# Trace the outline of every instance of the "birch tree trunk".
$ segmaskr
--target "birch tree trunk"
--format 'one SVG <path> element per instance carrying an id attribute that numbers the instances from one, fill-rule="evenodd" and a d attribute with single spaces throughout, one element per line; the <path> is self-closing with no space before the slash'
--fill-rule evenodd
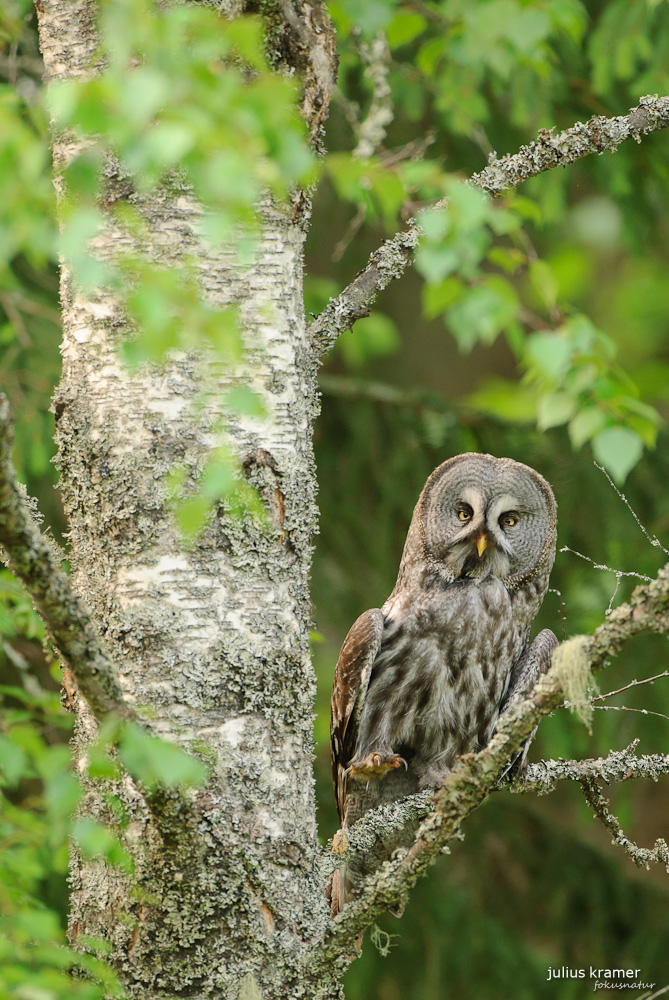
<path id="1" fill-rule="evenodd" d="M 311 732 L 315 682 L 309 654 L 310 609 L 308 579 L 316 517 L 312 427 L 317 410 L 316 363 L 306 338 L 302 291 L 304 213 L 263 205 L 261 243 L 254 264 L 242 270 L 226 252 L 212 253 L 198 237 L 199 206 L 184 192 L 151 196 L 139 205 L 152 237 L 144 252 L 160 262 L 178 261 L 185 250 L 198 256 L 204 297 L 216 307 L 239 304 L 253 387 L 266 404 L 267 420 L 222 413 L 221 395 L 243 375 L 207 358 L 183 355 L 132 374 L 118 361 L 119 338 L 133 333 L 112 294 L 82 295 L 65 267 L 62 271 L 63 377 L 54 399 L 62 498 L 69 521 L 73 578 L 116 662 L 120 686 L 144 726 L 165 739 L 205 755 L 212 774 L 208 785 L 187 797 L 166 792 L 149 799 L 128 777 L 112 789 L 121 799 L 130 823 L 121 835 L 137 866 L 134 876 L 73 856 L 70 940 L 83 948 L 89 934 L 111 943 L 110 959 L 132 996 L 327 997 L 342 995 L 331 976 L 309 981 L 302 962 L 309 940 L 322 935 L 329 916 L 318 871 Z M 249 482 L 257 487 L 270 513 L 269 526 L 249 514 L 235 519 L 220 505 L 195 546 L 188 546 L 177 529 L 163 480 L 175 464 L 186 468 L 188 481 L 195 481 L 208 455 L 220 416 L 230 418 L 230 435 Z M 48 81 L 88 72 L 95 43 L 95 5 L 87 0 L 46 0 L 38 5 L 41 41 Z M 87 783 L 84 811 L 113 823 L 100 786 Z M 98 256 L 113 259 L 129 238 L 111 226 L 95 246 Z M 81 744 L 92 738 L 97 726 L 83 699 L 76 698 Z M 67 140 L 59 136 L 53 148 L 57 169 L 68 157 Z M 189 403 L 206 384 L 208 402 L 195 413 Z"/>

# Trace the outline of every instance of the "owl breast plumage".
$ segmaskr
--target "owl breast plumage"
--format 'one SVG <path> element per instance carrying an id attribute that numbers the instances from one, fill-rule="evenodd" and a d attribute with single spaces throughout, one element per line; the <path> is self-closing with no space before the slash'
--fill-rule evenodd
<path id="1" fill-rule="evenodd" d="M 546 629 L 530 644 L 530 627 L 545 595 L 556 546 L 556 505 L 550 486 L 536 471 L 518 462 L 471 452 L 446 461 L 433 472 L 420 495 L 408 533 L 395 588 L 381 609 L 369 609 L 355 622 L 345 640 L 336 667 L 332 699 L 331 736 L 334 787 L 342 827 L 350 826 L 367 810 L 425 787 L 439 787 L 460 754 L 485 748 L 493 734 L 501 711 L 527 692 L 548 664 L 557 639 Z M 368 865 L 363 861 L 336 874 L 332 894 L 333 912 L 337 913 Z"/>

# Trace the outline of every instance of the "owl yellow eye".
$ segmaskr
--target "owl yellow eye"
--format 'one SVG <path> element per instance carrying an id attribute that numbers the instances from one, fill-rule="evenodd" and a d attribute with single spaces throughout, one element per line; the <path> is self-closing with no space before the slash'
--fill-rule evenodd
<path id="1" fill-rule="evenodd" d="M 457 515 L 459 520 L 463 522 L 469 521 L 471 518 L 473 513 L 472 508 L 466 505 L 462 505 L 457 508 Z"/>
<path id="2" fill-rule="evenodd" d="M 505 514 L 500 518 L 500 522 L 503 527 L 511 527 L 517 524 L 518 519 L 517 515 L 513 514 Z"/>

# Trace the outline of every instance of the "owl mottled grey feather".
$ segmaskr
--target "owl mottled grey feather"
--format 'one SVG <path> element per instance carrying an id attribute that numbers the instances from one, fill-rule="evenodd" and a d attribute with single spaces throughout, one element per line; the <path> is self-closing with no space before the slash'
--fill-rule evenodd
<path id="1" fill-rule="evenodd" d="M 369 809 L 425 788 L 440 786 L 459 755 L 484 748 L 493 736 L 500 713 L 525 694 L 547 667 L 558 640 L 546 629 L 530 644 L 530 627 L 546 592 L 556 548 L 556 506 L 551 487 L 536 471 L 518 462 L 470 452 L 446 461 L 431 474 L 417 503 L 407 537 L 395 588 L 381 609 L 370 609 L 359 617 L 347 635 L 337 663 L 332 697 L 331 738 L 334 787 L 342 829 L 350 826 Z M 334 874 L 331 896 L 333 913 L 339 912 L 355 883 L 374 865 L 363 857 Z M 508 768 L 524 765 L 526 746 Z"/>

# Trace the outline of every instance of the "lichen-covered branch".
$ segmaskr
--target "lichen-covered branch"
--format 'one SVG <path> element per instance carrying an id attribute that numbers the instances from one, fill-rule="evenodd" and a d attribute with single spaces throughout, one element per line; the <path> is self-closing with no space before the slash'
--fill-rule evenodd
<path id="1" fill-rule="evenodd" d="M 610 810 L 608 801 L 603 794 L 599 785 L 593 777 L 584 777 L 580 782 L 583 793 L 587 801 L 594 808 L 594 818 L 598 818 L 613 837 L 613 842 L 623 848 L 631 857 L 638 867 L 648 867 L 650 863 L 663 863 L 669 872 L 669 848 L 665 839 L 658 838 L 653 849 L 641 848 L 624 834 L 617 818 Z"/>
<path id="2" fill-rule="evenodd" d="M 634 750 L 640 740 L 636 739 L 626 748 L 619 751 L 610 751 L 606 757 L 582 760 L 550 760 L 528 765 L 525 774 L 513 781 L 509 789 L 515 793 L 535 792 L 539 794 L 548 794 L 554 790 L 558 782 L 566 780 L 579 781 L 599 778 L 608 783 L 622 782 L 632 778 L 649 778 L 656 781 L 661 774 L 669 774 L 669 755 L 656 754 L 637 756 Z"/>
<path id="3" fill-rule="evenodd" d="M 514 187 L 531 177 L 558 166 L 566 166 L 587 155 L 615 150 L 623 142 L 631 138 L 638 142 L 643 135 L 669 126 L 669 96 L 648 95 L 641 98 L 638 106 L 630 110 L 628 115 L 609 118 L 602 116 L 594 116 L 585 123 L 578 122 L 573 126 L 557 134 L 552 130 L 541 129 L 537 139 L 514 154 L 507 154 L 500 158 L 492 156 L 487 168 L 471 177 L 470 183 L 494 196 L 509 188 Z"/>
<path id="4" fill-rule="evenodd" d="M 411 262 L 414 248 L 418 245 L 421 233 L 419 227 L 412 220 L 407 229 L 387 240 L 370 257 L 366 266 L 338 296 L 331 300 L 322 313 L 312 321 L 307 330 L 317 356 L 326 354 L 343 331 L 350 329 L 357 320 L 368 315 L 378 293 L 384 289 L 392 280 L 401 276 Z"/>
<path id="5" fill-rule="evenodd" d="M 547 794 L 553 791 L 560 780 L 582 781 L 587 778 L 599 778 L 608 783 L 621 782 L 633 778 L 649 778 L 656 781 L 661 775 L 669 775 L 669 755 L 656 754 L 639 756 L 634 752 L 640 740 L 635 739 L 627 748 L 609 753 L 606 757 L 581 760 L 550 760 L 528 765 L 524 774 L 514 779 L 509 787 L 511 792 Z M 321 862 L 324 879 L 352 855 L 369 852 L 380 837 L 387 837 L 412 822 L 425 819 L 434 808 L 434 791 L 425 791 L 369 811 L 346 833 L 347 849 L 332 853 L 333 841 L 326 845 Z"/>
<path id="6" fill-rule="evenodd" d="M 401 830 L 411 823 L 425 819 L 434 809 L 434 791 L 429 789 L 368 811 L 351 829 L 346 831 L 345 841 L 346 847 L 342 850 L 336 842 L 338 837 L 333 838 L 324 848 L 321 859 L 321 871 L 324 879 L 351 857 L 359 853 L 367 853 L 377 844 L 380 838 L 391 837 L 394 832 Z"/>
<path id="7" fill-rule="evenodd" d="M 15 475 L 11 459 L 13 437 L 8 400 L 0 395 L 0 543 L 4 549 L 8 566 L 21 581 L 30 595 L 37 610 L 49 629 L 55 645 L 75 677 L 81 692 L 98 719 L 114 711 L 123 718 L 134 718 L 135 713 L 126 703 L 116 680 L 114 665 L 93 627 L 89 613 L 72 588 L 68 577 L 60 566 L 60 559 L 54 547 L 39 530 Z"/>
<path id="8" fill-rule="evenodd" d="M 491 743 L 479 753 L 464 755 L 433 798 L 433 809 L 423 821 L 411 846 L 399 851 L 366 881 L 363 890 L 332 923 L 324 939 L 317 945 L 315 962 L 332 963 L 353 952 L 356 940 L 382 911 L 400 906 L 409 890 L 452 839 L 459 837 L 462 821 L 499 786 L 499 777 L 508 762 L 541 720 L 563 703 L 570 669 L 581 673 L 585 661 L 590 671 L 599 670 L 621 647 L 625 640 L 642 631 L 669 632 L 669 568 L 667 564 L 650 584 L 636 588 L 629 602 L 619 607 L 589 636 L 576 636 L 561 644 L 554 654 L 551 668 L 539 681 L 528 698 L 513 705 L 505 714 Z M 382 823 L 396 822 L 410 828 L 417 818 L 417 810 L 426 808 L 424 797 L 418 796 L 400 800 L 391 816 L 383 810 Z M 627 772 L 641 769 L 631 746 L 612 760 L 606 759 L 601 774 L 619 774 L 621 767 L 627 765 Z M 360 825 L 360 847 L 373 835 L 378 811 L 374 809 Z M 641 758 L 650 776 L 655 777 L 662 769 L 653 758 Z M 348 834 L 350 847 L 358 847 L 357 823 Z M 557 771 L 562 762 L 551 762 Z M 337 864 L 344 855 L 338 854 Z"/>
<path id="9" fill-rule="evenodd" d="M 358 144 L 353 155 L 359 157 L 368 157 L 377 152 L 386 135 L 387 126 L 393 121 L 392 91 L 388 79 L 391 61 L 390 52 L 384 32 L 379 32 L 374 40 L 369 43 L 363 43 L 360 47 L 360 53 L 366 65 L 365 77 L 371 81 L 373 89 L 373 96 L 370 108 L 364 120 L 359 123 L 356 130 L 358 134 Z"/>
<path id="10" fill-rule="evenodd" d="M 615 150 L 620 144 L 629 139 L 639 142 L 643 135 L 669 126 L 669 96 L 650 95 L 641 98 L 638 106 L 630 110 L 629 115 L 613 117 L 594 116 L 585 123 L 580 122 L 556 135 L 554 130 L 541 129 L 537 139 L 514 154 L 491 159 L 486 168 L 471 177 L 469 183 L 494 196 L 521 183 L 531 177 L 558 166 L 566 166 L 589 154 Z M 339 335 L 357 320 L 367 315 L 376 297 L 393 279 L 401 277 L 411 260 L 413 250 L 420 240 L 421 230 L 413 221 L 407 229 L 386 241 L 370 257 L 367 265 L 310 325 L 308 332 L 317 350 L 324 354 L 330 349 Z"/>

